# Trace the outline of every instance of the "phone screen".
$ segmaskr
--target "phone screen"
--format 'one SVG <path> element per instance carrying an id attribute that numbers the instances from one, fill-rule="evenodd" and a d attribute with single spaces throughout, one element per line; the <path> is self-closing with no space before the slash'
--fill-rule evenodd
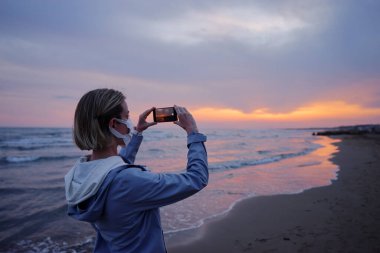
<path id="1" fill-rule="evenodd" d="M 156 108 L 153 112 L 154 123 L 155 122 L 170 122 L 177 121 L 177 114 L 174 108 L 175 107 L 167 107 L 163 108 Z"/>

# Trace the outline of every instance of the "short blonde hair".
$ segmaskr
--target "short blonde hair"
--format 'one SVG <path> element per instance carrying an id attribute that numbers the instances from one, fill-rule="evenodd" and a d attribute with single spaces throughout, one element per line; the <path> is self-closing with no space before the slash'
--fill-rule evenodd
<path id="1" fill-rule="evenodd" d="M 78 103 L 75 113 L 74 120 L 73 136 L 75 144 L 82 150 L 101 150 L 107 147 L 111 141 L 111 134 L 108 127 L 109 121 L 113 118 L 120 118 L 123 109 L 122 104 L 126 97 L 120 92 L 112 89 L 97 89 L 88 92 L 84 95 L 82 97 Z"/>

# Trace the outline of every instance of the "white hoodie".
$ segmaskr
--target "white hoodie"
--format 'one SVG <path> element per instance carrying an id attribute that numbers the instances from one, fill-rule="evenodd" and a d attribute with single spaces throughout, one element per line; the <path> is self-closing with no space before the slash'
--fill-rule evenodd
<path id="1" fill-rule="evenodd" d="M 110 171 L 116 168 L 126 164 L 120 156 L 113 156 L 103 159 L 96 160 L 92 161 L 88 161 L 88 156 L 83 156 L 85 157 L 81 157 L 71 170 L 66 174 L 65 179 L 65 184 L 66 200 L 69 205 L 74 205 L 79 203 L 95 195 L 106 177 Z"/>

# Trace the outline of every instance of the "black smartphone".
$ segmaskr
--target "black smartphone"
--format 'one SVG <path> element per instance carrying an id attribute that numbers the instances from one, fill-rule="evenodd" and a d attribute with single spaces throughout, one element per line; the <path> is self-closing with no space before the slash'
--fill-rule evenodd
<path id="1" fill-rule="evenodd" d="M 158 123 L 165 122 L 170 122 L 177 121 L 177 114 L 174 108 L 175 107 L 166 107 L 164 108 L 156 108 L 153 112 L 153 118 L 154 122 L 160 122 Z"/>

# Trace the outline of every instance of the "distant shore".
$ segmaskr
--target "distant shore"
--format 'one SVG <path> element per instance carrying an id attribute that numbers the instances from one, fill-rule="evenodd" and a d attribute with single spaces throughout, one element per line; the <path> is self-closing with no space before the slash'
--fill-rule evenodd
<path id="1" fill-rule="evenodd" d="M 307 190 L 299 194 L 256 197 L 240 202 L 225 216 L 206 224 L 200 228 L 180 234 L 168 242 L 168 253 L 207 252 L 347 252 L 380 252 L 380 191 L 380 135 L 352 135 L 346 136 L 342 135 L 338 137 L 343 141 L 336 144 L 340 150 L 331 161 L 339 166 L 338 180 L 334 181 L 332 185 Z"/>

